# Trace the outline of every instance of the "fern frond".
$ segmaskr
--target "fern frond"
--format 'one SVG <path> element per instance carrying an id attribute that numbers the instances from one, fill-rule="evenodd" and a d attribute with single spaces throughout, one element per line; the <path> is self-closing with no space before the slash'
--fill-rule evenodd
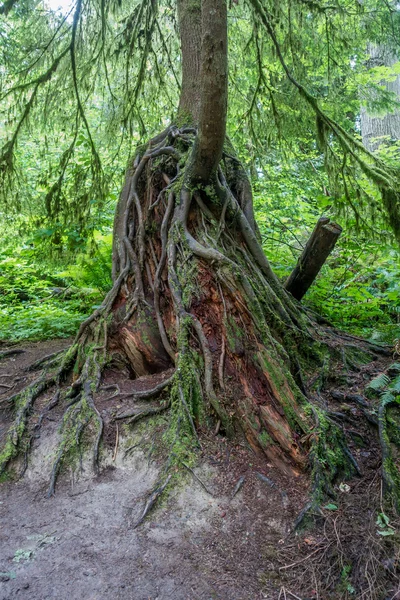
<path id="1" fill-rule="evenodd" d="M 368 389 L 376 391 L 380 391 L 384 389 L 390 382 L 390 378 L 384 373 L 380 373 L 379 375 L 372 379 L 366 387 L 366 389 Z"/>
<path id="2" fill-rule="evenodd" d="M 398 375 L 391 383 L 389 387 L 389 390 L 397 394 L 400 394 L 400 375 Z"/>
<path id="3" fill-rule="evenodd" d="M 381 397 L 380 396 L 382 404 L 387 404 L 395 400 L 395 397 L 391 391 L 387 390 L 387 391 L 382 392 Z"/>

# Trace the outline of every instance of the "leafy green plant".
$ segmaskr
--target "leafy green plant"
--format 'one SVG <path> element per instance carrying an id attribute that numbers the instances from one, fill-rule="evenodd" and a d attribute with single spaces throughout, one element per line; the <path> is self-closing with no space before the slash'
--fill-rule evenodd
<path id="1" fill-rule="evenodd" d="M 13 561 L 18 563 L 22 561 L 28 561 L 32 559 L 34 555 L 34 554 L 33 550 L 29 550 L 17 549 L 15 553 L 13 560 Z"/>
<path id="2" fill-rule="evenodd" d="M 347 592 L 352 595 L 355 594 L 356 591 L 353 585 L 351 584 L 350 580 L 350 576 L 352 569 L 351 565 L 344 565 L 341 572 L 341 582 L 343 590 Z"/>
<path id="3" fill-rule="evenodd" d="M 390 536 L 395 534 L 395 530 L 393 526 L 390 524 L 390 520 L 388 516 L 384 513 L 380 512 L 377 517 L 376 523 L 377 527 L 378 525 L 377 534 L 385 537 Z"/>
<path id="4" fill-rule="evenodd" d="M 74 334 L 85 316 L 92 310 L 93 306 L 100 303 L 111 282 L 110 267 L 107 257 L 111 255 L 110 245 L 105 242 L 101 242 L 100 258 L 93 258 L 87 253 L 77 258 L 77 263 L 64 272 L 57 270 L 51 261 L 38 260 L 32 253 L 30 248 L 16 248 L 9 245 L 0 255 L 0 339 L 13 341 L 36 340 L 60 337 L 67 337 Z"/>

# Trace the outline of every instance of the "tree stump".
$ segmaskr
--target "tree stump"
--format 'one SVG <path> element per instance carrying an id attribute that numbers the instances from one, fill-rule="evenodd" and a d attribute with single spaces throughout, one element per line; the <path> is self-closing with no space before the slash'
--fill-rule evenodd
<path id="1" fill-rule="evenodd" d="M 297 300 L 301 300 L 314 281 L 322 266 L 333 249 L 343 229 L 338 224 L 331 222 L 328 217 L 321 217 L 318 221 L 295 267 L 285 283 L 286 290 Z"/>

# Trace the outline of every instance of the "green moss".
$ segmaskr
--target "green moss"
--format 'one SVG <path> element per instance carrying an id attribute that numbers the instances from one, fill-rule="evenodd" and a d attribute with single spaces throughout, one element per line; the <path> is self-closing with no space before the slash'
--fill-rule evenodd
<path id="1" fill-rule="evenodd" d="M 393 406 L 388 408 L 386 412 L 387 428 L 388 436 L 391 442 L 395 444 L 396 446 L 400 448 L 400 420 L 399 409 Z"/>
<path id="2" fill-rule="evenodd" d="M 279 393 L 279 400 L 280 404 L 283 409 L 286 419 L 292 430 L 301 433 L 306 433 L 309 429 L 307 422 L 299 411 L 299 406 L 304 405 L 305 399 L 298 389 L 289 370 L 284 363 L 277 355 L 273 362 L 265 351 L 257 353 L 257 360 L 263 370 L 267 372 L 273 383 L 275 388 Z M 289 391 L 293 392 L 293 397 L 289 395 Z M 285 392 L 287 389 L 288 393 Z"/>
<path id="3" fill-rule="evenodd" d="M 226 319 L 224 319 L 224 323 L 226 331 L 228 344 L 230 350 L 236 354 L 240 354 L 243 350 L 244 346 L 244 332 L 243 328 L 240 328 L 232 315 L 228 315 Z"/>
<path id="4" fill-rule="evenodd" d="M 261 446 L 261 447 L 266 448 L 266 447 L 274 444 L 275 443 L 274 441 L 268 433 L 264 430 L 262 432 L 258 434 L 257 438 Z"/>
<path id="5" fill-rule="evenodd" d="M 27 388 L 15 400 L 14 408 L 15 412 L 15 418 L 6 435 L 6 441 L 0 455 L 0 474 L 5 471 L 10 461 L 18 455 L 25 431 L 26 425 L 26 414 L 29 409 L 31 399 L 31 395 L 35 390 Z"/>
<path id="6" fill-rule="evenodd" d="M 353 347 L 349 348 L 345 348 L 345 355 L 346 361 L 350 367 L 358 369 L 362 366 L 371 362 L 371 354 L 357 347 Z"/>
<path id="7" fill-rule="evenodd" d="M 393 454 L 395 450 L 390 443 L 393 442 L 397 447 L 399 436 L 397 431 L 391 439 L 391 435 L 397 427 L 398 429 L 396 412 L 398 408 L 394 408 L 389 413 L 389 407 L 384 410 L 385 405 L 391 403 L 391 399 L 381 400 L 381 409 L 378 417 L 380 424 L 381 445 L 385 448 L 385 454 L 383 460 L 383 471 L 386 476 L 384 480 L 389 489 L 385 490 L 387 494 L 391 496 L 396 506 L 398 512 L 400 512 L 400 475 L 398 467 L 395 463 Z"/>
<path id="8" fill-rule="evenodd" d="M 183 461 L 189 464 L 195 460 L 195 450 L 199 446 L 193 430 L 192 422 L 200 422 L 203 418 L 203 409 L 202 394 L 196 374 L 199 369 L 199 363 L 197 355 L 189 345 L 189 339 L 191 328 L 191 317 L 185 317 L 181 321 L 177 340 L 179 351 L 175 378 L 170 392 L 171 412 L 169 427 L 164 435 L 164 440 L 170 450 L 170 455 L 172 463 Z"/>
<path id="9" fill-rule="evenodd" d="M 312 475 L 313 503 L 318 506 L 323 500 L 327 491 L 333 493 L 332 485 L 338 477 L 344 478 L 348 478 L 355 473 L 355 467 L 351 460 L 349 451 L 347 447 L 343 432 L 338 426 L 328 419 L 324 411 L 318 408 L 313 407 L 314 415 L 319 421 L 313 432 L 312 439 L 312 445 L 310 453 L 310 457 L 312 468 Z M 309 410 L 311 416 L 311 406 Z"/>
<path id="10" fill-rule="evenodd" d="M 12 480 L 12 476 L 10 472 L 9 471 L 5 471 L 1 473 L 0 474 L 0 484 Z"/>
<path id="11" fill-rule="evenodd" d="M 177 270 L 177 275 L 181 285 L 183 306 L 187 309 L 189 309 L 193 298 L 200 298 L 203 292 L 199 286 L 198 277 L 198 261 L 189 255 L 181 261 Z"/>

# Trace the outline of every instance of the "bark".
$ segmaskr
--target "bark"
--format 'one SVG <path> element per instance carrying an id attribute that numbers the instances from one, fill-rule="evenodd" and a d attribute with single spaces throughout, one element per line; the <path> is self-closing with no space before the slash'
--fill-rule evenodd
<path id="1" fill-rule="evenodd" d="M 296 300 L 301 300 L 311 286 L 329 255 L 332 251 L 342 231 L 341 227 L 335 223 L 331 223 L 329 218 L 325 217 L 321 217 L 317 223 L 300 257 L 296 266 L 288 278 L 285 284 L 286 289 Z"/>
<path id="2" fill-rule="evenodd" d="M 228 74 L 227 55 L 227 7 L 226 0 L 202 0 L 202 35 L 200 85 L 200 107 L 198 127 L 198 134 L 195 142 L 191 177 L 193 181 L 208 183 L 212 174 L 216 171 L 222 155 L 223 144 L 225 140 L 227 105 L 227 78 Z"/>

